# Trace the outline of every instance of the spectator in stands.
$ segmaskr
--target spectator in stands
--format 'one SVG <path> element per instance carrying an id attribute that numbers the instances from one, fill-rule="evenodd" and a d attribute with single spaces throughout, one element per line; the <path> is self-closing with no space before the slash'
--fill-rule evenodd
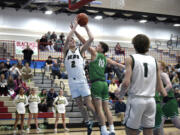
<path id="1" fill-rule="evenodd" d="M 39 45 L 39 49 L 42 51 L 43 51 L 47 48 L 46 47 L 48 41 L 45 35 L 41 37 Z"/>
<path id="2" fill-rule="evenodd" d="M 50 56 L 48 56 L 48 58 L 45 63 L 45 67 L 46 71 L 50 72 L 48 71 L 50 71 L 53 64 L 52 57 Z"/>
<path id="3" fill-rule="evenodd" d="M 12 99 L 14 99 L 16 95 L 15 90 L 14 92 L 15 87 L 15 83 L 12 76 L 10 76 L 8 77 L 7 86 L 8 92 Z"/>
<path id="4" fill-rule="evenodd" d="M 22 52 L 24 56 L 24 65 L 27 61 L 29 64 L 30 66 L 31 64 L 31 62 L 32 56 L 34 52 L 33 51 L 29 46 L 30 45 L 27 45 L 27 49 L 26 47 Z"/>
<path id="5" fill-rule="evenodd" d="M 117 43 L 115 47 L 115 54 L 118 55 L 123 54 L 123 50 L 121 48 L 120 43 Z"/>
<path id="6" fill-rule="evenodd" d="M 60 65 L 62 62 L 61 58 L 59 56 L 57 59 L 57 63 Z"/>
<path id="7" fill-rule="evenodd" d="M 53 111 L 54 113 L 53 107 L 52 109 L 53 105 L 54 99 L 58 96 L 56 92 L 55 92 L 53 88 L 51 88 L 47 95 L 47 103 L 48 111 L 51 112 Z"/>
<path id="8" fill-rule="evenodd" d="M 24 130 L 24 122 L 25 112 L 26 114 L 25 108 L 28 104 L 28 100 L 26 96 L 25 94 L 24 96 L 24 90 L 21 86 L 19 93 L 16 97 L 14 101 L 14 102 L 16 106 L 16 113 L 17 111 L 16 116 L 16 118 L 14 126 L 14 130 L 13 133 L 16 134 L 17 125 L 19 120 L 20 115 L 21 117 L 21 134 L 23 134 Z"/>
<path id="9" fill-rule="evenodd" d="M 25 63 L 25 65 L 22 69 L 22 77 L 24 81 L 30 81 L 30 78 L 31 80 L 33 73 L 32 75 L 32 71 L 30 67 L 29 68 L 29 63 Z"/>
<path id="10" fill-rule="evenodd" d="M 59 94 L 60 95 L 56 97 L 53 103 L 54 107 L 55 105 L 56 110 L 56 114 L 55 127 L 54 131 L 57 132 L 58 123 L 60 114 L 61 114 L 63 126 L 65 131 L 69 131 L 68 127 L 67 129 L 66 126 L 65 118 L 66 108 L 67 104 L 68 106 L 68 102 L 66 98 L 65 96 L 64 98 L 63 91 L 64 90 L 60 89 Z"/>
<path id="11" fill-rule="evenodd" d="M 63 32 L 59 37 L 59 38 L 56 42 L 54 48 L 57 52 L 63 51 L 62 50 L 64 46 L 64 42 L 65 40 Z"/>
<path id="12" fill-rule="evenodd" d="M 0 74 L 4 74 L 6 79 L 8 76 L 8 68 L 6 67 L 4 62 L 1 62 L 0 65 Z"/>
<path id="13" fill-rule="evenodd" d="M 22 60 L 18 60 L 17 67 L 19 70 L 20 71 L 21 71 L 23 67 Z"/>
<path id="14" fill-rule="evenodd" d="M 84 71 L 85 69 L 85 74 L 88 75 L 89 73 L 89 62 L 87 60 L 85 63 Z"/>
<path id="15" fill-rule="evenodd" d="M 65 68 L 64 63 L 62 63 L 60 64 L 60 68 L 61 78 L 64 79 L 68 79 L 68 77 L 67 72 Z"/>
<path id="16" fill-rule="evenodd" d="M 39 106 L 39 111 L 42 112 L 47 112 L 48 111 L 46 99 L 47 99 L 47 93 L 46 89 L 42 89 L 41 92 L 40 94 L 39 92 L 39 96 L 41 101 L 38 106 Z"/>
<path id="17" fill-rule="evenodd" d="M 57 36 L 55 32 L 53 32 L 50 37 L 51 40 L 56 41 L 57 40 Z"/>
<path id="18" fill-rule="evenodd" d="M 54 80 L 57 75 L 59 80 L 61 77 L 60 70 L 60 66 L 55 60 L 52 67 L 52 73 Z"/>
<path id="19" fill-rule="evenodd" d="M 13 77 L 14 81 L 18 76 L 21 76 L 21 73 L 17 67 L 16 63 L 15 65 L 14 63 L 13 65 L 9 70 L 9 74 Z"/>
<path id="20" fill-rule="evenodd" d="M 5 76 L 6 75 L 2 74 L 0 76 L 0 96 L 7 96 L 8 94 L 7 83 L 7 79 L 6 81 Z"/>
<path id="21" fill-rule="evenodd" d="M 112 71 L 112 66 L 109 64 L 108 63 L 105 69 L 105 74 L 106 80 L 109 86 L 110 82 L 111 84 L 111 80 L 114 76 L 113 69 Z"/>
<path id="22" fill-rule="evenodd" d="M 180 89 L 180 81 L 177 73 L 176 73 L 172 80 L 173 89 L 174 88 Z"/>
<path id="23" fill-rule="evenodd" d="M 5 65 L 5 67 L 9 70 L 12 66 L 10 63 L 10 59 L 7 59 Z"/>
<path id="24" fill-rule="evenodd" d="M 17 93 L 15 94 L 18 94 L 21 87 L 22 88 L 25 90 L 25 94 L 28 90 L 28 89 L 25 82 L 23 82 L 21 75 L 20 77 L 19 75 L 15 81 L 15 89 L 13 90 Z"/>
<path id="25" fill-rule="evenodd" d="M 115 98 L 115 92 L 118 88 L 117 84 L 116 84 L 114 79 L 112 79 L 111 84 L 109 86 L 109 95 L 112 100 L 116 99 Z"/>
<path id="26" fill-rule="evenodd" d="M 115 106 L 115 114 L 121 118 L 121 122 L 124 118 L 125 111 L 126 109 L 126 104 L 122 101 L 124 100 L 120 99 L 116 101 Z"/>

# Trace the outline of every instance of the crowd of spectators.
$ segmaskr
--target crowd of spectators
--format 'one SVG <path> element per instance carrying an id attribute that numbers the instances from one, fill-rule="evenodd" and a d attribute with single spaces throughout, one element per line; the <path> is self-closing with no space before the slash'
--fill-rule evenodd
<path id="1" fill-rule="evenodd" d="M 5 60 L 7 61 L 1 62 L 0 63 L 0 96 L 11 96 L 13 98 L 19 93 L 19 89 L 22 87 L 24 88 L 26 92 L 30 89 L 26 86 L 26 82 L 31 81 L 32 76 L 32 72 L 31 68 L 30 68 L 28 63 L 24 64 L 26 65 L 24 67 L 22 63 L 19 59 L 18 61 L 17 64 L 10 64 L 10 59 Z"/>
<path id="2" fill-rule="evenodd" d="M 45 35 L 43 35 L 39 41 L 39 49 L 42 51 L 48 51 L 46 50 L 51 51 L 61 52 L 63 47 L 64 47 L 65 38 L 64 33 L 61 33 L 59 36 L 59 38 L 55 32 L 50 33 L 52 32 L 48 31 Z"/>
<path id="3" fill-rule="evenodd" d="M 50 72 L 51 72 L 51 73 L 53 77 L 53 79 L 55 79 L 57 75 L 58 79 L 62 79 L 60 78 L 65 79 L 66 79 L 68 78 L 67 73 L 65 69 L 64 63 L 63 62 L 60 58 L 60 57 L 55 60 L 53 60 L 51 56 L 48 56 L 48 58 L 45 62 L 45 71 Z"/>

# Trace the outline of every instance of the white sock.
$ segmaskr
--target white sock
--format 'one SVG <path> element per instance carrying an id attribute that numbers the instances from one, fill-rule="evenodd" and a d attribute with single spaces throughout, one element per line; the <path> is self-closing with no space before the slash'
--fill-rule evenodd
<path id="1" fill-rule="evenodd" d="M 113 123 L 112 125 L 109 125 L 109 128 L 110 132 L 115 132 Z"/>
<path id="2" fill-rule="evenodd" d="M 104 124 L 104 126 L 101 126 L 101 131 L 102 133 L 106 133 L 107 132 L 107 128 Z"/>

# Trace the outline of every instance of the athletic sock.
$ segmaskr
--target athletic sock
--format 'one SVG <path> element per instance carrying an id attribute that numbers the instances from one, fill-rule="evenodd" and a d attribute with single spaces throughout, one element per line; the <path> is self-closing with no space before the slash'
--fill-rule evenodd
<path id="1" fill-rule="evenodd" d="M 109 125 L 109 128 L 110 132 L 115 132 L 113 123 L 112 125 Z"/>

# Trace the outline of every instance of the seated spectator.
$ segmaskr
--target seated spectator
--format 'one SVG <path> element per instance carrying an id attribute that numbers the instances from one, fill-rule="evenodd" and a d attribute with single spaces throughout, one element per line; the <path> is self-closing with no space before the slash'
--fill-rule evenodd
<path id="1" fill-rule="evenodd" d="M 57 36 L 55 32 L 53 32 L 50 37 L 51 40 L 56 41 L 57 40 Z"/>
<path id="2" fill-rule="evenodd" d="M 15 87 L 14 91 L 16 92 L 16 95 L 20 93 L 19 92 L 20 88 L 24 88 L 25 92 L 25 94 L 28 90 L 28 89 L 25 82 L 23 81 L 21 76 L 18 76 L 16 80 L 15 81 Z"/>
<path id="3" fill-rule="evenodd" d="M 16 94 L 14 90 L 15 88 L 15 83 L 12 76 L 9 76 L 8 79 L 7 83 L 7 87 L 9 94 L 13 100 L 15 98 Z"/>
<path id="4" fill-rule="evenodd" d="M 119 117 L 120 117 L 122 121 L 124 118 L 125 111 L 126 109 L 126 104 L 122 101 L 124 100 L 120 99 L 116 101 L 115 106 L 115 114 Z"/>
<path id="5" fill-rule="evenodd" d="M 10 63 L 10 59 L 7 59 L 5 65 L 5 67 L 9 70 L 12 66 Z"/>
<path id="6" fill-rule="evenodd" d="M 7 83 L 7 79 L 6 81 L 5 76 L 6 75 L 2 74 L 0 76 L 0 96 L 7 96 L 8 94 Z"/>
<path id="7" fill-rule="evenodd" d="M 174 88 L 180 89 L 180 81 L 177 73 L 176 73 L 172 80 L 173 89 Z"/>
<path id="8" fill-rule="evenodd" d="M 47 112 L 48 111 L 46 99 L 47 99 L 47 93 L 46 89 L 42 89 L 41 92 L 40 94 L 39 92 L 39 98 L 40 96 L 41 103 L 38 104 L 39 110 L 41 112 Z"/>
<path id="9" fill-rule="evenodd" d="M 52 109 L 53 105 L 54 99 L 58 96 L 56 92 L 55 92 L 53 88 L 51 88 L 47 95 L 47 103 L 48 111 L 51 112 L 53 111 L 53 107 Z"/>
<path id="10" fill-rule="evenodd" d="M 22 69 L 22 77 L 24 81 L 27 81 L 31 79 L 33 74 L 32 75 L 32 71 L 30 67 L 29 68 L 29 63 L 25 63 L 25 65 Z"/>
<path id="11" fill-rule="evenodd" d="M 47 44 L 48 41 L 45 35 L 41 37 L 39 44 L 39 48 L 41 51 L 45 51 Z"/>
<path id="12" fill-rule="evenodd" d="M 114 77 L 114 73 L 111 65 L 109 64 L 108 63 L 105 69 L 105 74 L 106 80 L 109 86 L 110 82 L 111 84 L 110 78 L 113 78 Z"/>
<path id="13" fill-rule="evenodd" d="M 61 78 L 64 79 L 68 79 L 68 76 L 65 68 L 64 63 L 61 63 L 60 68 Z"/>
<path id="14" fill-rule="evenodd" d="M 21 76 L 21 74 L 19 70 L 20 69 L 18 69 L 16 64 L 13 64 L 13 65 L 9 70 L 10 73 L 9 73 L 13 78 L 14 79 L 15 79 L 19 76 Z"/>
<path id="15" fill-rule="evenodd" d="M 6 67 L 4 62 L 1 62 L 0 65 L 0 74 L 4 74 L 6 79 L 8 76 L 8 68 Z"/>
<path id="16" fill-rule="evenodd" d="M 112 79 L 111 84 L 109 86 L 109 95 L 112 100 L 116 99 L 115 98 L 115 93 L 114 93 L 117 89 L 118 88 L 117 84 L 116 84 L 114 79 Z"/>
<path id="17" fill-rule="evenodd" d="M 54 80 L 57 75 L 59 80 L 61 77 L 60 70 L 60 66 L 55 60 L 54 63 L 52 67 L 52 73 Z"/>
<path id="18" fill-rule="evenodd" d="M 51 68 L 53 64 L 52 57 L 50 56 L 48 56 L 48 58 L 45 62 L 45 67 L 46 71 L 50 72 Z"/>
<path id="19" fill-rule="evenodd" d="M 61 58 L 59 56 L 57 59 L 57 63 L 60 65 L 62 62 Z"/>
<path id="20" fill-rule="evenodd" d="M 22 60 L 18 60 L 17 67 L 19 70 L 20 71 L 21 71 L 23 67 Z"/>

